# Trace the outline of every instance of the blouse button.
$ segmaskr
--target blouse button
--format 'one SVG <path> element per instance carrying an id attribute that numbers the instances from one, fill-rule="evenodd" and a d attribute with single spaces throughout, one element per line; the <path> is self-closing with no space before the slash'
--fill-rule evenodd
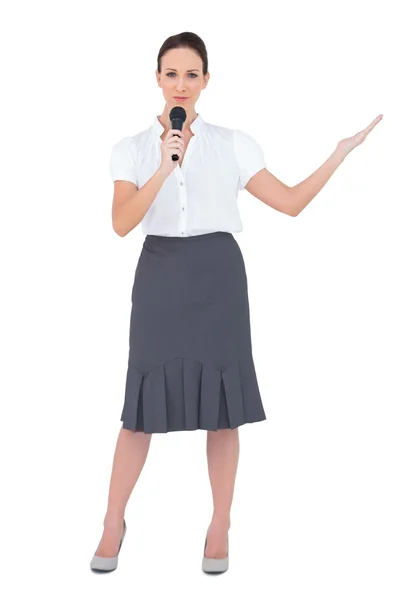
<path id="1" fill-rule="evenodd" d="M 180 182 L 181 187 L 183 184 L 184 186 L 183 182 Z"/>

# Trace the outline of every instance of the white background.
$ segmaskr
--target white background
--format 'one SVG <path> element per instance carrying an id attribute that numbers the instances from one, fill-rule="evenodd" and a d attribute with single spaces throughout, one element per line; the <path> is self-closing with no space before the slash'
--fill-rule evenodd
<path id="1" fill-rule="evenodd" d="M 79 598 L 219 598 L 227 596 L 278 599 L 400 598 L 399 387 L 399 157 L 398 28 L 394 2 L 247 2 L 235 7 L 230 3 L 114 2 L 40 1 L 3 3 L 0 16 L 2 68 L 1 119 L 1 410 L 2 506 L 1 511 L 2 597 Z M 235 235 L 244 255 L 248 277 L 254 359 L 268 420 L 240 428 L 240 457 L 231 517 L 229 572 L 212 578 L 201 571 L 201 559 L 212 506 L 205 451 L 206 431 L 153 435 L 148 459 L 126 510 L 128 528 L 117 571 L 101 577 L 91 572 L 88 565 L 101 537 L 114 449 L 120 424 L 127 360 L 131 286 L 143 239 L 140 226 L 122 239 L 111 228 L 112 183 L 108 168 L 112 144 L 147 127 L 165 106 L 155 75 L 157 52 L 167 36 L 191 30 L 203 38 L 208 50 L 210 79 L 195 108 L 207 122 L 248 131 L 263 147 L 269 171 L 289 185 L 295 185 L 315 171 L 334 150 L 338 141 L 366 127 L 380 112 L 385 116 L 364 142 L 350 154 L 321 191 L 296 219 L 275 211 L 243 190 L 238 199 L 245 231 Z"/>

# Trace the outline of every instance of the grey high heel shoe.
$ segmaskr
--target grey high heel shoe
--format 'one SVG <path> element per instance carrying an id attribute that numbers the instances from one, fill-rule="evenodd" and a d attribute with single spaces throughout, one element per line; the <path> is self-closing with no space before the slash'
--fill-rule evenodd
<path id="1" fill-rule="evenodd" d="M 94 554 L 90 564 L 91 571 L 99 571 L 103 572 L 112 571 L 116 569 L 118 564 L 118 557 L 127 528 L 126 522 L 124 518 L 123 534 L 119 546 L 118 552 L 116 556 L 108 557 L 104 557 Z"/>
<path id="2" fill-rule="evenodd" d="M 207 543 L 207 536 L 206 538 L 203 553 L 202 568 L 205 573 L 222 573 L 228 570 L 229 564 L 229 534 L 227 538 L 228 553 L 226 557 L 222 558 L 207 558 L 205 555 L 205 551 Z"/>

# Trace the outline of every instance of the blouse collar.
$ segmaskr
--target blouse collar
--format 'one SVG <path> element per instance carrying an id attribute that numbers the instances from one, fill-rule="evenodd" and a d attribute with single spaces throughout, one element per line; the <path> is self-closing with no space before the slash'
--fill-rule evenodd
<path id="1" fill-rule="evenodd" d="M 204 125 L 204 121 L 199 113 L 197 113 L 197 117 L 193 121 L 190 126 L 191 131 L 196 135 L 200 133 Z M 165 131 L 163 126 L 160 122 L 157 115 L 153 123 L 153 128 L 157 136 L 160 137 Z"/>

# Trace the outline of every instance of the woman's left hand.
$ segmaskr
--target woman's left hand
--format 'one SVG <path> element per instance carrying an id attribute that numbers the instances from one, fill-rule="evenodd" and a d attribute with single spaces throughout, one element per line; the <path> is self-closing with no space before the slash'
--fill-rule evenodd
<path id="1" fill-rule="evenodd" d="M 363 130 L 357 133 L 353 136 L 348 138 L 342 139 L 338 144 L 336 150 L 339 153 L 343 154 L 344 157 L 348 155 L 353 149 L 359 145 L 365 140 L 367 136 L 377 124 L 383 117 L 383 114 L 380 114 L 374 121 Z"/>

